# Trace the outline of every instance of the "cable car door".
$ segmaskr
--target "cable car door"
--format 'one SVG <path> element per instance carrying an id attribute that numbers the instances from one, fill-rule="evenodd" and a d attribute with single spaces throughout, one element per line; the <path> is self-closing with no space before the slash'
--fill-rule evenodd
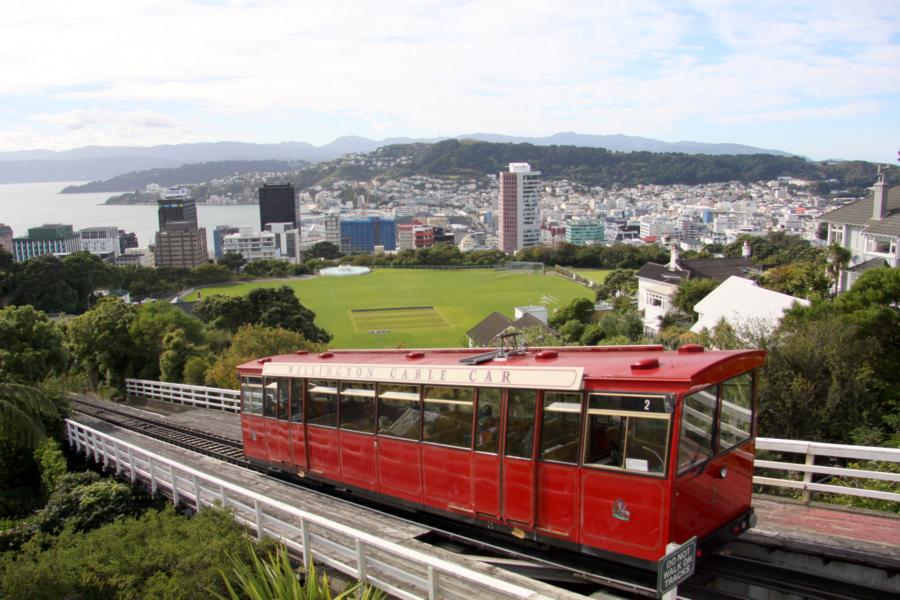
<path id="1" fill-rule="evenodd" d="M 503 519 L 511 526 L 530 529 L 534 527 L 535 511 L 535 473 L 534 446 L 537 393 L 533 390 L 511 389 L 507 391 L 506 429 L 502 473 Z"/>
<path id="2" fill-rule="evenodd" d="M 499 518 L 501 514 L 501 470 L 502 458 L 500 454 L 500 446 L 502 427 L 502 390 L 495 388 L 482 388 L 478 392 L 476 427 L 473 461 L 473 471 L 474 505 L 476 514 L 490 518 Z"/>

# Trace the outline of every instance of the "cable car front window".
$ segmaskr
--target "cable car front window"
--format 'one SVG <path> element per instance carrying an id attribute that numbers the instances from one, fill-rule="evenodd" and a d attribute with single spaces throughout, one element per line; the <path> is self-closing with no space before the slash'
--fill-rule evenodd
<path id="1" fill-rule="evenodd" d="M 587 444 L 585 448 L 584 465 L 594 467 L 620 469 L 630 472 L 664 476 L 666 469 L 672 402 L 670 397 L 638 394 L 590 394 L 586 427 Z"/>
<path id="2" fill-rule="evenodd" d="M 261 377 L 244 377 L 242 384 L 242 407 L 244 414 L 258 416 L 263 415 L 263 388 L 262 383 L 263 381 Z"/>
<path id="3" fill-rule="evenodd" d="M 722 399 L 719 432 L 719 443 L 720 453 L 725 451 L 749 439 L 751 435 L 753 419 L 753 375 L 751 371 L 723 382 L 722 387 Z"/>
<path id="4" fill-rule="evenodd" d="M 712 457 L 715 452 L 715 440 L 714 435 L 718 385 L 713 385 L 705 389 L 684 397 L 681 422 L 678 461 L 678 468 L 680 474 L 691 468 L 691 467 Z"/>
<path id="5" fill-rule="evenodd" d="M 579 438 L 582 404 L 582 393 L 566 393 L 545 391 L 543 397 L 543 420 L 541 432 L 541 445 L 540 456 L 542 460 L 577 464 L 579 451 Z"/>

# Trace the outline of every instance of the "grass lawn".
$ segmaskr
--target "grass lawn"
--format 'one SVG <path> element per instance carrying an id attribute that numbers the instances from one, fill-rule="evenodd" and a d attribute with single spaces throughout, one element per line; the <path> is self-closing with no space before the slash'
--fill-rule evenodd
<path id="1" fill-rule="evenodd" d="M 275 287 L 286 284 L 292 287 L 302 303 L 316 313 L 316 323 L 333 334 L 332 346 L 337 348 L 454 347 L 466 345 L 465 332 L 495 310 L 513 318 L 514 306 L 542 304 L 552 310 L 581 297 L 593 298 L 593 291 L 557 276 L 517 271 L 462 270 L 377 269 L 366 275 L 346 277 L 316 277 L 308 279 L 224 284 L 201 289 L 203 299 L 213 294 L 242 295 L 256 287 Z M 362 311 L 359 309 L 381 309 L 398 308 L 403 310 Z M 197 300 L 197 293 L 192 293 L 186 300 Z"/>
<path id="2" fill-rule="evenodd" d="M 583 277 L 599 284 L 603 283 L 612 270 L 606 269 L 576 269 L 570 268 L 570 270 Z"/>

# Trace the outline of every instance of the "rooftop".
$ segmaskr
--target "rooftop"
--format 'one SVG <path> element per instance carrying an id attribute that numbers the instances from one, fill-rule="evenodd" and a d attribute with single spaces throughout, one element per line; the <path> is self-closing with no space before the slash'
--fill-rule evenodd
<path id="1" fill-rule="evenodd" d="M 866 233 L 877 235 L 894 236 L 900 236 L 900 186 L 895 186 L 888 191 L 886 216 L 882 219 L 873 219 L 874 196 L 872 192 L 865 198 L 824 214 L 820 217 L 821 221 L 838 224 L 847 224 L 863 226 Z"/>

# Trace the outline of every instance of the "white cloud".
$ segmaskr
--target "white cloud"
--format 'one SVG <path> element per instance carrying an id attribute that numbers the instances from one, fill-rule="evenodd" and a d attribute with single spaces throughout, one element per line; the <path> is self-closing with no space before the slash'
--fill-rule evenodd
<path id="1" fill-rule="evenodd" d="M 564 129 L 603 133 L 623 132 L 661 137 L 689 119 L 729 124 L 837 117 L 866 113 L 845 108 L 879 106 L 879 97 L 900 95 L 899 61 L 900 5 L 890 2 L 823 2 L 815 5 L 763 1 L 737 5 L 701 0 L 676 6 L 662 0 L 626 4 L 580 0 L 502 2 L 380 1 L 187 3 L 174 0 L 68 2 L 49 0 L 21 5 L 8 12 L 0 47 L 4 76 L 0 83 L 0 100 L 33 93 L 92 108 L 35 117 L 41 126 L 57 126 L 67 135 L 101 128 L 156 139 L 163 128 L 172 136 L 197 132 L 169 117 L 167 106 L 191 107 L 200 118 L 238 121 L 250 115 L 312 113 L 369 123 L 372 130 L 416 135 L 480 130 L 542 135 Z M 120 109 L 124 105 L 159 109 L 140 118 L 141 109 Z M 117 105 L 115 126 L 103 111 Z"/>

